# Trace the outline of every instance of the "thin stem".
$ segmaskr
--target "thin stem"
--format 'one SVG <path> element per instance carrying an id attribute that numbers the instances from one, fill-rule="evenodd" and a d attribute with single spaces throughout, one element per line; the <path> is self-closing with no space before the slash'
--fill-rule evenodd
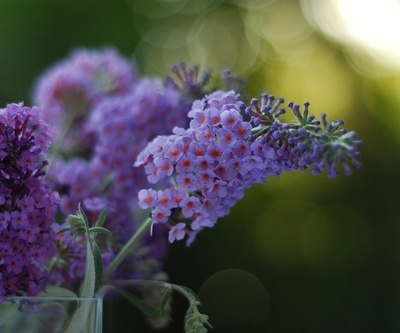
<path id="1" fill-rule="evenodd" d="M 184 288 L 179 285 L 173 284 L 167 282 L 155 280 L 110 280 L 109 282 L 108 280 L 108 285 L 118 287 L 118 286 L 137 285 L 141 285 L 156 286 L 166 288 L 171 288 L 176 291 L 178 292 L 186 298 L 190 305 L 191 304 L 197 304 L 198 302 L 194 296 Z"/>
<path id="2" fill-rule="evenodd" d="M 153 222 L 151 218 L 147 218 L 124 246 L 117 255 L 106 270 L 104 272 L 103 277 L 104 281 L 108 279 L 108 278 L 115 270 L 118 266 L 129 253 L 130 252 L 137 241 L 151 226 Z"/>
<path id="3" fill-rule="evenodd" d="M 64 117 L 63 122 L 63 126 L 60 137 L 56 140 L 54 140 L 53 144 L 50 151 L 49 162 L 49 166 L 48 164 L 47 170 L 51 170 L 51 166 L 54 161 L 54 160 L 59 153 L 59 149 L 60 149 L 69 130 L 71 128 L 74 121 L 78 113 L 75 108 L 73 111 L 69 113 L 68 117 Z"/>

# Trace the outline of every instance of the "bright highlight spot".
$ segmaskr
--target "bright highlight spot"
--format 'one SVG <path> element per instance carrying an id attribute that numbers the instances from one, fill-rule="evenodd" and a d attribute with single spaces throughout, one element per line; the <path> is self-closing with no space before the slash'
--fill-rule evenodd
<path id="1" fill-rule="evenodd" d="M 345 44 L 358 58 L 361 50 L 362 51 L 380 65 L 389 69 L 397 71 L 400 70 L 400 1 L 396 0 L 331 0 L 327 1 L 311 0 L 303 0 L 302 3 L 304 12 L 309 20 L 326 34 L 336 40 Z M 369 66 L 366 62 L 363 66 Z M 363 61 L 358 59 L 356 62 Z"/>
<path id="2" fill-rule="evenodd" d="M 400 29 L 400 2 L 393 0 L 372 0 L 367 1 L 363 0 L 338 0 L 336 3 L 349 37 L 354 39 L 354 41 L 362 43 L 372 48 L 383 51 L 387 51 L 395 54 L 400 55 L 400 41 L 399 37 Z"/>

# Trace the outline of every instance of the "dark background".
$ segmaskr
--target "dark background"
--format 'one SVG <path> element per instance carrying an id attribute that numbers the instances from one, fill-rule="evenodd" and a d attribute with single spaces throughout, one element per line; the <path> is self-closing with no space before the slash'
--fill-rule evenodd
<path id="1" fill-rule="evenodd" d="M 174 283 L 186 285 L 199 292 L 204 304 L 203 310 L 210 315 L 216 332 L 400 332 L 400 274 L 399 167 L 400 65 L 390 65 L 379 53 L 369 54 L 366 46 L 329 34 L 317 23 L 325 18 L 316 3 L 329 3 L 333 1 L 268 0 L 264 1 L 104 0 L 0 0 L 0 104 L 22 101 L 29 105 L 34 80 L 50 65 L 63 58 L 76 47 L 114 46 L 125 56 L 134 57 L 143 75 L 165 75 L 172 63 L 183 60 L 209 66 L 218 71 L 227 67 L 249 79 L 245 95 L 256 98 L 262 90 L 299 103 L 309 99 L 312 113 L 326 112 L 330 119 L 344 118 L 347 128 L 356 130 L 365 143 L 362 152 L 363 167 L 349 178 L 342 175 L 334 179 L 327 179 L 324 175 L 314 176 L 307 172 L 290 173 L 253 187 L 226 218 L 221 219 L 214 229 L 203 231 L 189 249 L 183 244 L 173 244 L 165 268 Z M 123 302 L 106 303 L 105 332 L 152 332 L 137 311 Z M 174 322 L 165 332 L 181 332 L 186 302 L 177 295 L 173 304 Z M 334 20 L 337 14 L 330 12 L 325 21 Z M 390 29 L 385 32 L 388 37 L 400 33 Z M 377 29 L 380 23 L 371 19 Z M 340 19 L 335 27 L 340 31 Z M 360 16 L 369 14 L 360 10 Z"/>

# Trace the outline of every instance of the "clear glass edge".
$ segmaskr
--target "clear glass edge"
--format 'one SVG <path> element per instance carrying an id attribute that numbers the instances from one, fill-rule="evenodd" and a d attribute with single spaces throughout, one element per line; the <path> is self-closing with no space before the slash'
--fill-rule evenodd
<path id="1" fill-rule="evenodd" d="M 50 297 L 44 296 L 8 296 L 10 297 L 5 297 L 4 300 L 28 300 L 47 301 L 51 300 L 70 301 L 103 301 L 103 297 L 83 298 L 79 297 L 55 296 L 48 296 Z"/>

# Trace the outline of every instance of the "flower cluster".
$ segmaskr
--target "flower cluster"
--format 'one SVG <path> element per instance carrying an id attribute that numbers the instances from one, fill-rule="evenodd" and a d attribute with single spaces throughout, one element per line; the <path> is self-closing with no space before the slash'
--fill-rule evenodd
<path id="1" fill-rule="evenodd" d="M 113 232 L 113 237 L 102 237 L 103 264 L 107 265 L 135 230 L 138 222 L 134 212 L 135 185 L 141 181 L 140 172 L 134 172 L 132 166 L 136 152 L 141 147 L 137 143 L 142 139 L 139 129 L 141 125 L 135 122 L 138 102 L 150 107 L 153 102 L 155 109 L 160 96 L 164 96 L 156 88 L 139 80 L 134 64 L 120 55 L 114 50 L 109 48 L 97 51 L 85 49 L 75 51 L 66 59 L 47 70 L 45 74 L 39 78 L 34 97 L 35 101 L 43 110 L 43 117 L 55 130 L 54 143 L 51 147 L 51 166 L 47 177 L 60 194 L 59 213 L 63 224 L 67 215 L 74 213 L 80 201 L 92 223 L 103 209 L 108 209 L 106 227 Z M 57 237 L 56 246 L 58 254 L 51 264 L 51 282 L 75 290 L 81 281 L 85 272 L 85 239 L 74 239 L 72 234 L 64 233 Z M 161 260 L 164 256 L 163 237 L 155 237 L 153 243 L 143 240 L 141 246 L 143 250 L 135 249 L 135 254 L 125 260 L 114 277 L 137 278 L 147 274 L 157 273 L 161 268 Z M 146 265 L 142 263 L 148 258 L 151 262 L 151 272 L 145 273 Z M 54 224 L 54 231 L 58 232 L 62 227 L 58 224 Z M 141 269 L 136 268 L 141 262 Z"/>
<path id="2" fill-rule="evenodd" d="M 356 167 L 360 167 L 358 148 L 361 144 L 354 133 L 338 128 L 343 122 L 333 122 L 328 125 L 325 116 L 322 117 L 322 134 L 319 121 L 308 115 L 308 102 L 303 113 L 299 112 L 299 106 L 288 103 L 299 123 L 281 123 L 278 118 L 286 111 L 279 107 L 283 102 L 282 98 L 273 104 L 274 96 L 263 95 L 261 107 L 258 100 L 253 99 L 250 106 L 246 107 L 244 103 L 238 100 L 238 95 L 234 91 L 227 92 L 217 91 L 202 100 L 197 100 L 188 114 L 191 121 L 188 129 L 175 128 L 173 135 L 157 137 L 143 150 L 136 161 L 135 166 L 144 166 L 149 182 L 156 183 L 170 179 L 170 185 L 158 190 L 151 188 L 139 190 L 139 206 L 144 209 L 151 209 L 151 217 L 155 223 L 164 223 L 169 229 L 169 242 L 189 237 L 186 243 L 190 244 L 201 229 L 214 226 L 218 218 L 227 215 L 236 202 L 244 196 L 244 190 L 256 183 L 264 182 L 271 175 L 279 175 L 282 170 L 304 170 L 310 165 L 314 165 L 314 172 L 320 172 L 324 167 L 328 168 L 328 176 L 332 177 L 337 174 L 336 164 L 341 163 L 348 175 L 350 171 L 350 164 Z"/>
<path id="3" fill-rule="evenodd" d="M 48 282 L 48 274 L 45 264 L 55 253 L 54 234 L 52 227 L 58 203 L 58 193 L 52 191 L 47 183 L 43 181 L 44 169 L 47 163 L 45 154 L 51 142 L 51 136 L 46 124 L 39 117 L 40 108 L 33 108 L 25 107 L 21 104 L 10 104 L 5 108 L 0 110 L 0 301 L 6 296 L 18 294 L 36 295 L 46 287 Z"/>
<path id="4" fill-rule="evenodd" d="M 321 121 L 316 119 L 314 115 L 308 114 L 309 103 L 305 102 L 301 113 L 300 106 L 291 102 L 287 104 L 297 121 L 289 123 L 281 123 L 278 118 L 285 113 L 285 109 L 280 107 L 284 101 L 281 97 L 275 101 L 274 96 L 263 94 L 261 98 L 261 105 L 258 99 L 253 99 L 250 106 L 246 108 L 245 113 L 251 116 L 253 138 L 257 140 L 261 146 L 273 147 L 278 154 L 277 159 L 284 170 L 306 170 L 308 166 L 313 165 L 312 173 L 319 174 L 325 168 L 328 172 L 328 177 L 332 178 L 338 175 L 337 165 L 341 165 L 346 175 L 351 175 L 352 171 L 351 167 L 360 168 L 361 166 L 358 148 L 362 146 L 362 142 L 353 131 L 349 132 L 341 126 L 345 123 L 341 120 L 333 121 L 328 124 L 325 113 L 321 115 Z"/>
<path id="5" fill-rule="evenodd" d="M 170 133 L 175 126 L 188 126 L 186 115 L 195 97 L 204 96 L 204 85 L 208 82 L 209 72 L 201 74 L 197 66 L 188 67 L 184 64 L 175 65 L 169 78 L 164 82 L 158 78 L 140 77 L 133 63 L 124 58 L 112 49 L 94 50 L 76 50 L 66 59 L 49 69 L 38 81 L 35 91 L 34 101 L 44 110 L 42 117 L 56 129 L 54 143 L 51 148 L 51 164 L 48 177 L 60 194 L 59 212 L 63 223 L 66 216 L 75 212 L 77 205 L 81 203 L 92 224 L 103 209 L 107 209 L 106 228 L 112 232 L 112 237 L 101 235 L 97 237 L 102 250 L 103 262 L 106 269 L 140 224 L 137 202 L 137 190 L 148 185 L 144 171 L 132 166 L 139 152 L 147 143 L 159 134 Z M 109 278 L 118 279 L 136 279 L 162 276 L 162 263 L 167 252 L 164 228 L 155 228 L 152 235 L 144 236 Z M 78 238 L 74 240 L 72 234 L 64 233 L 57 238 L 56 245 L 58 255 L 51 264 L 51 282 L 76 290 L 85 272 L 85 240 Z M 62 227 L 55 223 L 53 231 L 58 232 Z"/>
<path id="6" fill-rule="evenodd" d="M 135 84 L 137 76 L 136 66 L 129 60 L 123 57 L 113 48 L 105 48 L 101 50 L 79 49 L 73 52 L 70 56 L 51 67 L 40 77 L 35 85 L 33 101 L 42 108 L 42 118 L 47 121 L 56 135 L 54 146 L 61 152 L 80 154 L 91 147 L 95 136 L 86 120 L 87 113 L 107 97 L 125 95 L 130 93 Z"/>
<path id="7" fill-rule="evenodd" d="M 78 49 L 66 59 L 50 68 L 37 82 L 34 99 L 38 107 L 29 108 L 21 104 L 11 104 L 0 111 L 0 303 L 6 296 L 23 295 L 36 295 L 50 284 L 70 289 L 68 293 L 77 291 L 81 297 L 92 296 L 105 282 L 116 290 L 128 280 L 151 305 L 162 303 L 155 313 L 157 317 L 169 308 L 168 300 L 173 289 L 184 295 L 190 302 L 185 331 L 205 332 L 209 326 L 208 317 L 198 312 L 198 299 L 188 288 L 168 283 L 162 266 L 167 252 L 167 242 L 185 239 L 189 245 L 203 228 L 212 227 L 243 197 L 246 189 L 257 183 L 265 182 L 270 175 L 278 176 L 283 171 L 312 169 L 314 174 L 326 169 L 329 178 L 336 176 L 340 164 L 347 176 L 360 165 L 358 148 L 362 145 L 356 134 L 342 129 L 343 121 L 327 122 L 325 114 L 318 120 L 308 113 L 308 102 L 302 108 L 292 103 L 287 104 L 295 116 L 295 121 L 283 122 L 279 118 L 286 111 L 281 106 L 284 101 L 265 94 L 247 104 L 238 98 L 244 83 L 227 72 L 225 78 L 226 90 L 204 90 L 211 76 L 209 71 L 200 72 L 198 66 L 175 65 L 165 81 L 156 78 L 140 77 L 133 62 L 121 56 L 112 48 L 99 50 Z M 127 298 L 140 307 L 144 304 L 129 294 Z M 149 216 L 142 224 L 143 209 L 150 210 Z M 160 289 L 163 293 L 161 303 L 157 297 Z M 54 138 L 50 135 L 48 127 L 54 131 Z M 70 227 L 62 227 L 67 220 Z"/>

